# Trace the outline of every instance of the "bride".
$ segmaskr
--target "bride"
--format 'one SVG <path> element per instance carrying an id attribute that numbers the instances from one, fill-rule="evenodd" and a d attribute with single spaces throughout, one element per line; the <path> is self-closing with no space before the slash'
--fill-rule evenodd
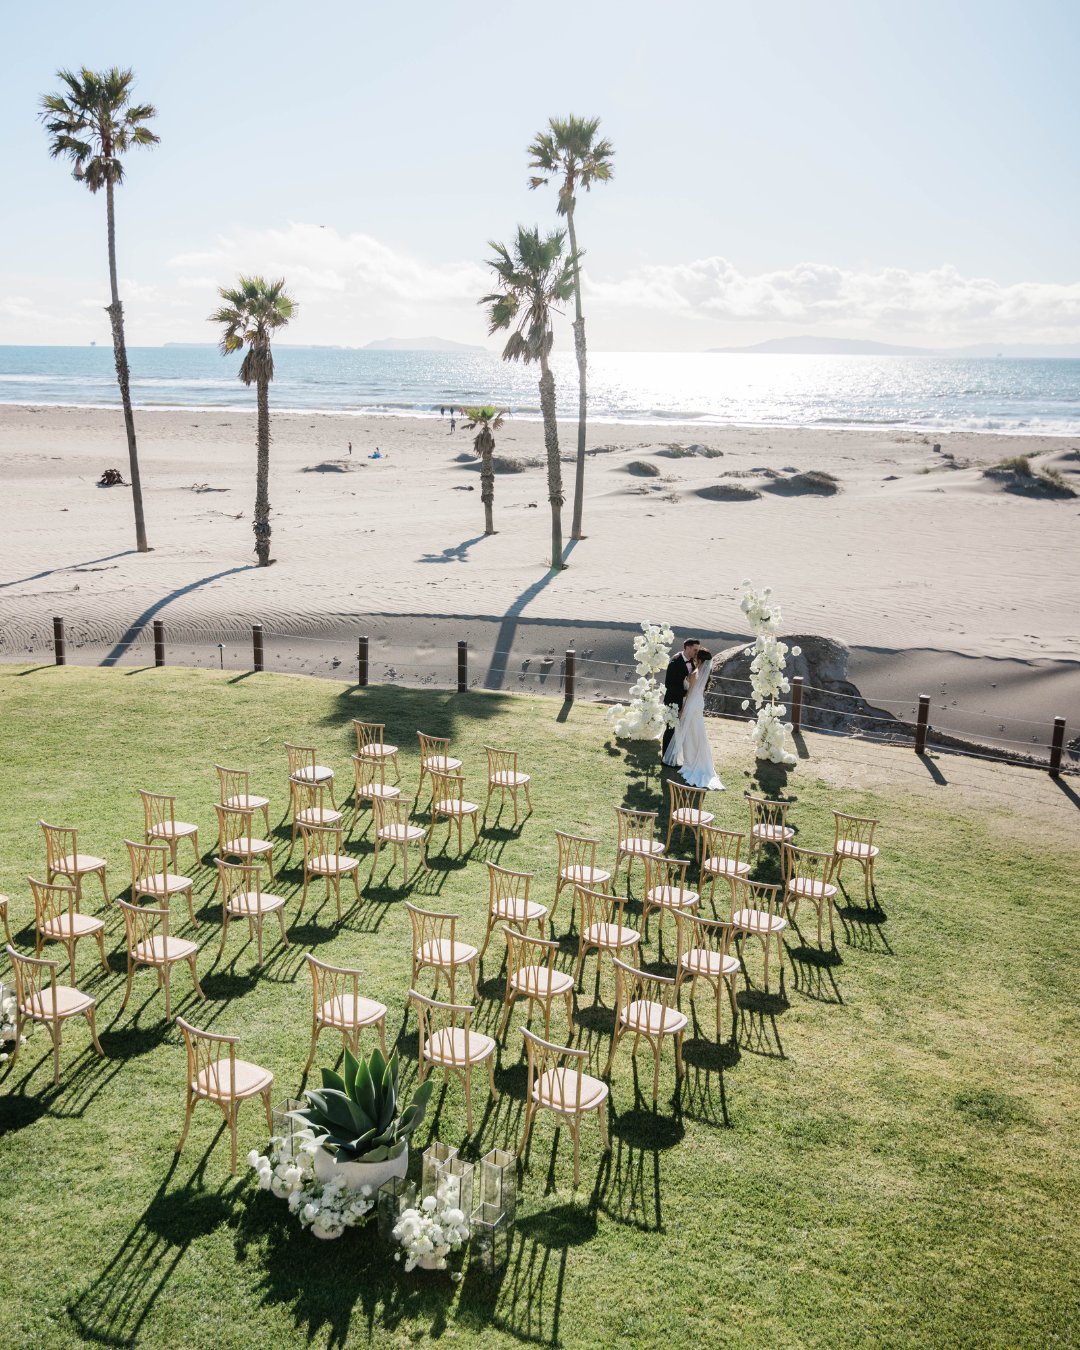
<path id="1" fill-rule="evenodd" d="M 688 785 L 713 790 L 723 790 L 724 786 L 716 774 L 711 747 L 706 732 L 704 716 L 704 698 L 711 670 L 712 654 L 701 647 L 696 654 L 695 665 L 673 737 L 663 758 L 663 764 L 681 767 L 681 776 Z"/>

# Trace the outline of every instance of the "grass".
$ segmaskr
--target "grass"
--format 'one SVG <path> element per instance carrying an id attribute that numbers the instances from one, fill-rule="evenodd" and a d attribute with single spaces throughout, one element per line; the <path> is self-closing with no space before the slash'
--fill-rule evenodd
<path id="1" fill-rule="evenodd" d="M 807 736 L 811 754 L 792 775 L 793 817 L 804 844 L 830 845 L 833 807 L 882 817 L 878 907 L 864 907 L 857 872 L 840 902 L 836 953 L 818 951 L 808 918 L 788 934 L 784 994 L 760 990 L 760 956 L 750 953 L 737 1043 L 714 1044 L 708 995 L 700 993 L 679 1096 L 669 1050 L 654 1111 L 647 1051 L 639 1077 L 621 1048 L 612 1079 L 612 1154 L 602 1156 L 594 1123 L 583 1126 L 583 1186 L 574 1192 L 569 1141 L 541 1117 L 530 1147 L 510 1268 L 502 1283 L 400 1273 L 368 1227 L 327 1245 L 302 1232 L 279 1202 L 228 1174 L 228 1142 L 208 1105 L 198 1107 L 184 1155 L 173 1155 L 182 1119 L 183 1049 L 150 973 L 141 973 L 124 1012 L 120 915 L 108 915 L 109 977 L 80 945 L 78 982 L 97 996 L 104 1061 L 91 1054 L 84 1026 L 68 1027 L 57 1089 L 40 1028 L 0 1082 L 0 1220 L 7 1244 L 0 1272 L 0 1344 L 46 1347 L 86 1344 L 204 1347 L 402 1345 L 441 1339 L 469 1345 L 1024 1346 L 1076 1343 L 1078 923 L 1074 880 L 1080 869 L 1074 806 L 1043 774 L 945 761 L 951 785 L 937 788 L 908 751 Z M 485 742 L 515 745 L 534 776 L 534 812 L 517 830 L 505 811 L 465 863 L 433 843 L 431 876 L 412 892 L 462 914 L 465 937 L 480 938 L 487 894 L 482 858 L 535 869 L 540 899 L 552 894 L 554 827 L 595 831 L 611 855 L 614 804 L 660 805 L 656 752 L 612 744 L 599 708 L 489 694 L 355 688 L 299 678 L 172 670 L 1 669 L 2 876 L 18 944 L 33 946 L 25 873 L 42 870 L 38 816 L 79 824 L 81 846 L 109 857 L 111 894 L 122 894 L 126 869 L 122 840 L 141 825 L 137 786 L 174 791 L 211 857 L 215 761 L 247 765 L 283 817 L 284 739 L 309 740 L 345 787 L 353 715 L 382 720 L 404 752 L 404 786 L 416 786 L 415 728 L 450 735 L 477 792 Z M 239 924 L 222 956 L 209 866 L 197 870 L 202 1003 L 177 968 L 177 1010 L 199 1024 L 240 1034 L 242 1052 L 274 1071 L 276 1096 L 296 1095 L 308 1044 L 309 992 L 303 952 L 361 966 L 369 992 L 389 1005 L 388 1034 L 401 1047 L 407 1084 L 415 1072 L 416 1024 L 403 1013 L 408 977 L 405 893 L 370 875 L 370 821 L 364 812 L 351 846 L 364 857 L 365 902 L 347 906 L 341 924 L 317 887 L 297 923 L 298 870 L 285 864 L 287 830 L 277 836 L 293 946 L 270 945 L 262 971 Z M 517 1012 L 499 1055 L 500 1102 L 478 1112 L 477 1133 L 466 1141 L 461 1088 L 437 1089 L 416 1146 L 433 1134 L 476 1155 L 497 1143 L 515 1147 L 522 1119 L 524 1074 Z M 728 793 L 715 800 L 720 824 L 743 828 L 747 757 L 744 729 L 722 722 L 711 727 Z M 579 998 L 578 1035 L 599 1072 L 610 1044 L 612 985 L 606 974 L 597 1000 L 591 959 Z M 500 1009 L 502 953 L 494 942 L 483 965 L 478 1026 L 492 1031 Z M 241 1152 L 266 1141 L 258 1104 L 241 1109 Z M 654 920 L 645 963 L 670 970 L 673 933 L 659 947 Z M 555 929 L 568 928 L 564 895 Z"/>
<path id="2" fill-rule="evenodd" d="M 1052 466 L 1040 468 L 1033 466 L 1028 456 L 1020 455 L 1006 458 L 983 470 L 983 475 L 1002 482 L 1007 490 L 1026 495 L 1065 498 L 1076 497 L 1075 490 L 1058 469 Z"/>

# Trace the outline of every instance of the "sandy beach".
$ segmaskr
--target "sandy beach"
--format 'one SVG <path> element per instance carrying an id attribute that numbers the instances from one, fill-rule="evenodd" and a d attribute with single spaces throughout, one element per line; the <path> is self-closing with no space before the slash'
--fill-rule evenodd
<path id="1" fill-rule="evenodd" d="M 836 638 L 852 647 L 850 677 L 869 699 L 907 716 L 919 692 L 932 694 L 934 723 L 956 731 L 1045 746 L 1050 718 L 1065 714 L 1073 737 L 1080 716 L 1079 499 L 1047 500 L 1018 496 L 982 475 L 982 467 L 1019 453 L 1058 470 L 1080 490 L 1080 452 L 1069 439 L 855 430 L 591 425 L 584 540 L 571 546 L 566 571 L 552 576 L 545 565 L 549 526 L 541 426 L 512 420 L 498 436 L 497 451 L 525 467 L 496 477 L 495 536 L 484 538 L 477 463 L 467 434 L 440 420 L 301 414 L 274 415 L 271 480 L 274 567 L 253 566 L 254 417 L 215 410 L 136 413 L 151 553 L 135 553 L 129 493 L 95 485 L 105 468 L 128 469 L 120 415 L 110 410 L 0 407 L 0 476 L 8 515 L 0 541 L 0 656 L 7 661 L 47 656 L 52 614 L 65 616 L 73 660 L 117 662 L 145 657 L 144 624 L 165 620 L 172 659 L 245 665 L 250 623 L 266 625 L 270 668 L 335 672 L 354 659 L 357 632 L 372 636 L 372 677 L 442 681 L 453 668 L 457 639 L 470 641 L 472 682 L 491 687 L 544 687 L 569 641 L 581 653 L 582 694 L 613 697 L 627 684 L 632 633 L 642 618 L 660 618 L 724 647 L 745 637 L 737 597 L 743 576 L 772 584 L 783 603 L 787 631 Z M 834 496 L 805 493 L 791 474 L 831 473 L 840 485 Z M 573 427 L 562 427 L 564 454 L 573 446 Z M 563 465 L 567 496 L 572 495 L 573 465 Z"/>

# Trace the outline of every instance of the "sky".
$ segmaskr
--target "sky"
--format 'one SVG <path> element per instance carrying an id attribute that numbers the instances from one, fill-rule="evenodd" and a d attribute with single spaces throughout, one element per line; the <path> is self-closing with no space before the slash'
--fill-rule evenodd
<path id="1" fill-rule="evenodd" d="M 0 343 L 108 343 L 104 205 L 50 158 L 36 107 L 62 66 L 132 66 L 138 99 L 155 104 L 160 146 L 131 152 L 118 202 L 119 269 L 130 344 L 209 341 L 216 288 L 249 271 L 284 276 L 299 307 L 289 341 L 348 345 L 429 334 L 492 346 L 477 299 L 489 289 L 488 240 L 509 240 L 518 223 L 556 225 L 553 189 L 529 190 L 526 146 L 551 115 L 597 115 L 616 150 L 614 179 L 578 199 L 589 346 L 604 350 L 701 350 L 811 332 L 942 347 L 977 342 L 1075 342 L 1080 336 L 1080 80 L 1080 3 L 1070 0 L 677 0 L 586 0 L 549 7 L 427 0 L 393 6 L 362 0 L 271 0 L 149 5 L 121 0 L 29 6 L 7 3 L 0 54 L 0 113 L 7 169 L 0 213 Z"/>

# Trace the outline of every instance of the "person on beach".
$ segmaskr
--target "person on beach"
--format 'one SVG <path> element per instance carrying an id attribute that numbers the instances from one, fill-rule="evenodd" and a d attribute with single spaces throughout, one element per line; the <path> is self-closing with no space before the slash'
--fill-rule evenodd
<path id="1" fill-rule="evenodd" d="M 352 444 L 351 439 L 348 443 L 348 453 L 350 457 L 352 453 Z"/>
<path id="2" fill-rule="evenodd" d="M 724 786 L 716 773 L 711 746 L 707 734 L 704 715 L 704 699 L 712 667 L 712 653 L 698 645 L 695 654 L 693 668 L 689 675 L 687 692 L 670 742 L 663 756 L 663 764 L 673 767 L 679 766 L 681 777 L 688 785 L 715 791 L 723 790 Z"/>
<path id="3" fill-rule="evenodd" d="M 684 641 L 681 654 L 677 655 L 669 664 L 665 673 L 665 704 L 676 708 L 681 712 L 690 682 L 690 677 L 695 667 L 695 657 L 700 645 L 699 640 L 695 638 L 689 638 Z M 669 727 L 664 734 L 662 742 L 662 755 L 666 754 L 674 734 L 674 727 Z"/>
<path id="4" fill-rule="evenodd" d="M 456 429 L 456 416 L 453 410 L 451 410 L 450 417 L 450 431 L 452 435 Z"/>

